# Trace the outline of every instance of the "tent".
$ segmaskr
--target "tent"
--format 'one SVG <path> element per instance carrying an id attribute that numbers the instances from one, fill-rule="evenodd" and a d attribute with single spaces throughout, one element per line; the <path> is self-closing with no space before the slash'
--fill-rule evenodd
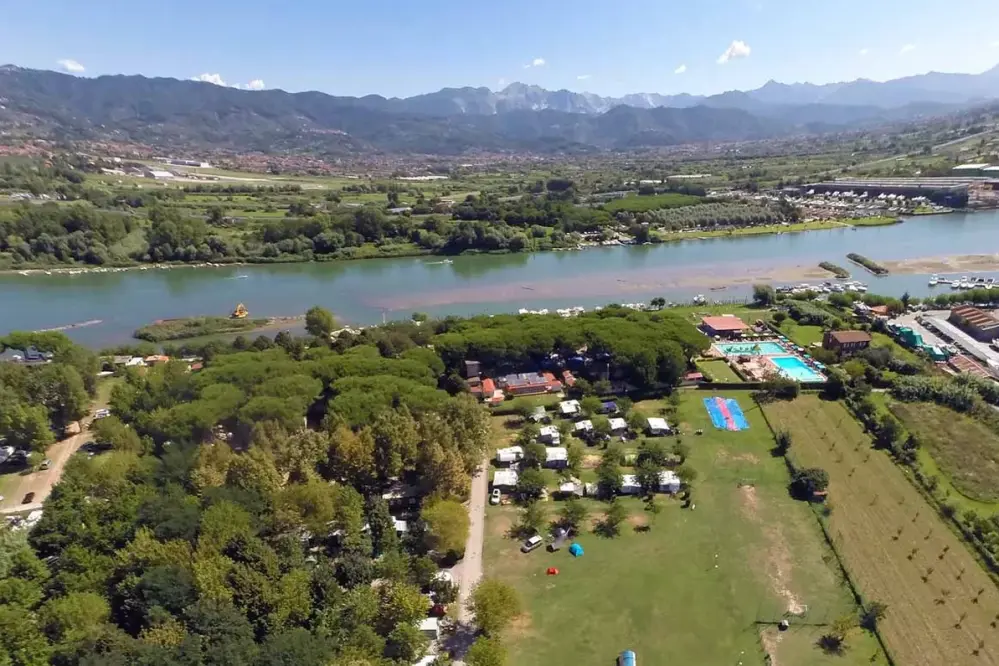
<path id="1" fill-rule="evenodd" d="M 578 557 L 583 556 L 584 552 L 582 546 L 577 543 L 573 543 L 569 549 L 570 554 L 574 556 L 574 557 Z"/>

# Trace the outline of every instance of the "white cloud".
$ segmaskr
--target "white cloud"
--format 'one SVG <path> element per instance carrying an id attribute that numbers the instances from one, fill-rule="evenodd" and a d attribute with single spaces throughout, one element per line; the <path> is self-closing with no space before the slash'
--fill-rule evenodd
<path id="1" fill-rule="evenodd" d="M 262 90 L 266 87 L 263 79 L 254 79 L 247 83 L 235 83 L 233 84 L 227 83 L 219 73 L 203 73 L 192 78 L 195 81 L 205 82 L 224 87 L 229 87 L 246 90 Z"/>
<path id="2" fill-rule="evenodd" d="M 85 71 L 85 67 L 80 63 L 73 59 L 61 59 L 56 62 L 61 68 L 67 72 L 74 73 L 81 73 Z"/>
<path id="3" fill-rule="evenodd" d="M 679 65 L 674 71 L 674 74 L 678 75 L 683 74 L 687 71 L 687 66 L 684 64 Z"/>
<path id="4" fill-rule="evenodd" d="M 859 50 L 859 55 L 863 57 L 863 56 L 867 56 L 869 53 L 869 49 L 865 47 Z"/>
<path id="5" fill-rule="evenodd" d="M 751 53 L 751 47 L 743 41 L 735 39 L 717 60 L 717 64 L 727 64 L 730 60 L 748 57 Z"/>
<path id="6" fill-rule="evenodd" d="M 904 55 L 911 52 L 917 48 L 914 44 L 906 44 L 900 49 L 899 54 Z"/>
<path id="7" fill-rule="evenodd" d="M 221 75 L 217 73 L 202 73 L 202 74 L 195 76 L 192 80 L 204 82 L 224 87 L 228 87 L 228 85 L 223 79 Z"/>
<path id="8" fill-rule="evenodd" d="M 577 80 L 587 80 L 591 78 L 591 74 L 583 74 L 576 76 Z"/>
<path id="9" fill-rule="evenodd" d="M 524 65 L 524 69 L 528 69 L 534 67 L 542 67 L 546 65 L 546 59 L 539 57 L 533 59 L 530 63 Z"/>
<path id="10" fill-rule="evenodd" d="M 497 81 L 497 85 L 500 89 L 501 88 L 505 87 L 507 84 L 507 79 L 505 78 L 501 78 Z"/>

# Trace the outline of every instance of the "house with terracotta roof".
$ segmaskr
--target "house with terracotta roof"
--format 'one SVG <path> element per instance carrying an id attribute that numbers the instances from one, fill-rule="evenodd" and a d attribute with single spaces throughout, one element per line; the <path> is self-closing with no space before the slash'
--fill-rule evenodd
<path id="1" fill-rule="evenodd" d="M 702 318 L 700 327 L 703 332 L 710 337 L 721 337 L 728 338 L 739 337 L 742 333 L 751 327 L 734 315 L 723 315 L 721 316 L 710 316 Z"/>
<path id="2" fill-rule="evenodd" d="M 563 384 L 550 372 L 539 373 L 533 372 L 529 373 L 516 373 L 497 378 L 497 385 L 505 392 L 514 396 L 533 395 L 558 392 L 562 390 Z"/>
<path id="3" fill-rule="evenodd" d="M 851 330 L 849 331 L 827 331 L 824 336 L 823 341 L 823 348 L 829 350 L 844 354 L 851 354 L 860 351 L 869 347 L 873 337 L 868 332 Z"/>

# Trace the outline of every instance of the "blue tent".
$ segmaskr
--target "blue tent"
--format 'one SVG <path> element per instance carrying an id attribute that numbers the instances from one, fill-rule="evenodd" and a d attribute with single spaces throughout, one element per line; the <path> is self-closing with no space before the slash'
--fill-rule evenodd
<path id="1" fill-rule="evenodd" d="M 573 543 L 569 549 L 570 554 L 574 556 L 574 557 L 578 557 L 583 556 L 584 552 L 583 548 L 577 543 Z"/>

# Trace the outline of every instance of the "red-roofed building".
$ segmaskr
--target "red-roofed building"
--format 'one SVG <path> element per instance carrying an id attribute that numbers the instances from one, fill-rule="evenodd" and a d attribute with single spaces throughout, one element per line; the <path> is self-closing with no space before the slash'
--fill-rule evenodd
<path id="1" fill-rule="evenodd" d="M 721 316 L 715 316 L 703 317 L 701 323 L 701 328 L 705 334 L 711 337 L 737 337 L 741 335 L 743 331 L 750 329 L 750 326 L 737 317 L 732 315 L 725 315 Z"/>
<path id="2" fill-rule="evenodd" d="M 552 392 L 559 392 L 562 388 L 562 382 L 558 381 L 551 372 L 539 373 L 534 372 L 513 374 L 498 378 L 497 383 L 506 393 L 516 396 L 523 395 L 534 395 Z"/>
<path id="3" fill-rule="evenodd" d="M 574 386 L 576 380 L 573 374 L 568 370 L 562 371 L 562 381 L 564 385 L 570 387 Z"/>

